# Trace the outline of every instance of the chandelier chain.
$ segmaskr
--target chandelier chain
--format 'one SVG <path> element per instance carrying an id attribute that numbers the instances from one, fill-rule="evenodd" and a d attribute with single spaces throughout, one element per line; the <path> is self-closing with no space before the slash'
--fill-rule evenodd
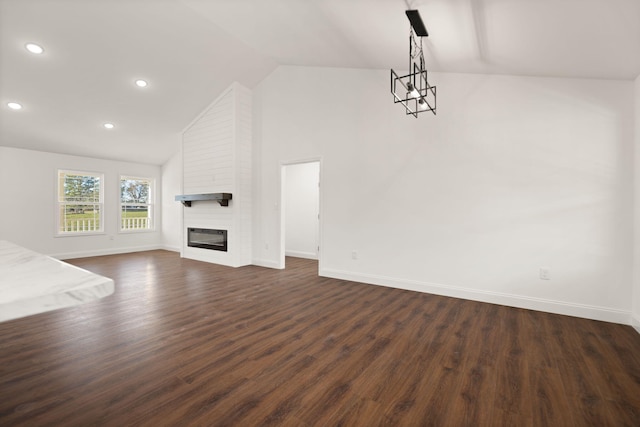
<path id="1" fill-rule="evenodd" d="M 414 60 L 417 58 L 423 57 L 423 51 L 422 38 L 419 38 L 419 43 L 416 37 L 416 35 L 411 25 L 409 26 L 410 32 L 411 47 L 410 49 L 411 55 L 411 59 Z"/>

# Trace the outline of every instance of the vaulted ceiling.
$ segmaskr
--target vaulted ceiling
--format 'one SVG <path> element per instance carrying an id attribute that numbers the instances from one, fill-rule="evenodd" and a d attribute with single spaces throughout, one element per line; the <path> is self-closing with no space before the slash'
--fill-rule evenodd
<path id="1" fill-rule="evenodd" d="M 279 65 L 290 65 L 376 69 L 404 69 L 407 59 L 409 24 L 403 11 L 418 8 L 431 35 L 424 42 L 427 67 L 435 72 L 488 73 L 554 77 L 631 80 L 640 75 L 640 0 L 177 0 L 0 0 L 0 145 L 162 165 L 178 149 L 181 130 L 234 80 L 251 89 Z M 40 43 L 45 53 L 36 56 L 24 49 L 27 42 Z M 19 102 L 24 108 L 16 111 L 7 108 L 7 102 Z M 136 79 L 146 79 L 148 86 L 141 89 L 134 84 Z M 109 130 L 102 126 L 108 121 L 116 126 Z M 379 90 L 387 91 L 386 82 Z"/>

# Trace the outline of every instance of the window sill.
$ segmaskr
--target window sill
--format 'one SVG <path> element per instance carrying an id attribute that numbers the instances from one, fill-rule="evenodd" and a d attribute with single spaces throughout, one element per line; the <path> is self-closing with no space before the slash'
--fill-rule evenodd
<path id="1" fill-rule="evenodd" d="M 53 236 L 56 238 L 60 237 L 64 238 L 69 237 L 77 237 L 92 236 L 96 236 L 105 235 L 107 234 L 103 231 L 98 231 L 100 232 L 88 232 L 66 233 L 57 233 Z"/>
<path id="2" fill-rule="evenodd" d="M 128 230 L 120 230 L 119 229 L 118 234 L 128 234 L 147 233 L 152 233 L 157 231 L 154 229 L 130 229 Z"/>

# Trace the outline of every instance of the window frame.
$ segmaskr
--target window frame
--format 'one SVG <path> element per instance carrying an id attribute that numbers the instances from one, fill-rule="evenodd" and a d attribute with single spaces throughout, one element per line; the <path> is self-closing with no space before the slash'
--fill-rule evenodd
<path id="1" fill-rule="evenodd" d="M 104 173 L 93 171 L 86 171 L 71 169 L 57 169 L 55 182 L 56 188 L 55 192 L 56 196 L 55 211 L 55 237 L 72 237 L 98 235 L 102 235 L 106 234 L 105 229 L 105 190 L 106 190 Z M 63 219 L 61 215 L 66 205 L 97 205 L 99 208 L 99 214 L 98 218 L 99 224 L 99 229 L 95 229 L 86 231 L 71 231 L 61 230 L 62 221 Z M 62 174 L 74 176 L 90 176 L 99 180 L 99 194 L 98 201 L 86 201 L 72 202 L 66 201 L 63 191 L 63 184 Z"/>
<path id="2" fill-rule="evenodd" d="M 118 198 L 118 233 L 128 234 L 129 233 L 138 233 L 153 232 L 156 230 L 155 211 L 155 198 L 156 188 L 155 179 L 151 177 L 147 177 L 124 174 L 120 174 L 118 181 L 118 189 L 119 193 Z M 148 203 L 139 203 L 123 202 L 122 197 L 122 180 L 130 180 L 145 181 L 149 183 L 149 188 Z M 123 206 L 146 206 L 148 214 L 147 217 L 151 227 L 145 228 L 123 228 Z"/>

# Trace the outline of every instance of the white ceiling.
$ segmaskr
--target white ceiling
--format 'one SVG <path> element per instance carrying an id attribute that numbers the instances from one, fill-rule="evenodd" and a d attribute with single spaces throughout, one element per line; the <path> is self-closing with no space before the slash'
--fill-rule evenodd
<path id="1" fill-rule="evenodd" d="M 403 69 L 407 63 L 409 24 L 403 10 L 418 8 L 431 35 L 424 42 L 427 67 L 434 71 L 631 80 L 640 75 L 640 0 L 178 0 L 0 0 L 0 145 L 162 165 L 179 148 L 179 133 L 234 80 L 252 88 L 279 64 L 376 69 Z M 23 49 L 26 42 L 37 42 L 45 48 L 45 53 L 37 57 Z M 22 102 L 24 109 L 14 112 L 5 106 L 10 101 Z M 144 90 L 133 85 L 137 77 L 150 81 Z M 115 129 L 106 131 L 101 124 L 113 121 Z"/>

